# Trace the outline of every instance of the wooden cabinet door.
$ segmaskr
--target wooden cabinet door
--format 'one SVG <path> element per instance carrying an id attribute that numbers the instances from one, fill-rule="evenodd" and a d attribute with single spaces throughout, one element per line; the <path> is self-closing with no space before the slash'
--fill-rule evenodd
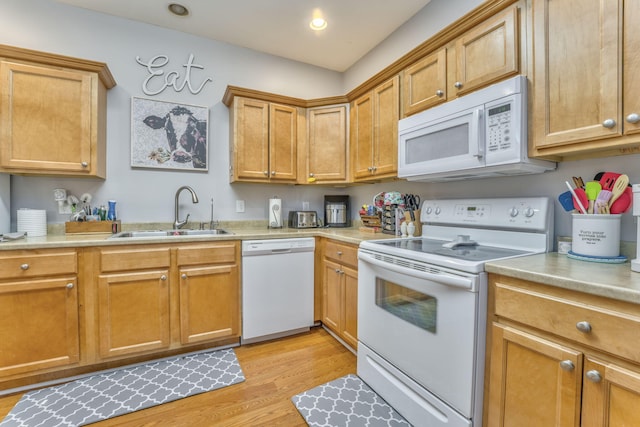
<path id="1" fill-rule="evenodd" d="M 534 71 L 532 86 L 534 90 L 533 119 L 534 144 L 538 154 L 564 154 L 583 151 L 586 147 L 575 143 L 618 136 L 622 134 L 621 111 L 621 31 L 622 0 L 603 1 L 599 0 L 534 0 L 532 4 Z"/>
<path id="2" fill-rule="evenodd" d="M 298 110 L 294 107 L 271 103 L 269 109 L 270 113 L 269 124 L 269 173 L 271 181 L 295 181 L 297 178 L 297 118 Z"/>
<path id="3" fill-rule="evenodd" d="M 376 179 L 391 177 L 396 177 L 397 173 L 398 134 L 399 106 L 399 76 L 396 76 L 374 89 L 373 94 L 374 120 L 374 159 L 373 163 L 374 171 L 374 175 Z"/>
<path id="4" fill-rule="evenodd" d="M 343 300 L 344 310 L 344 320 L 341 331 L 343 340 L 353 348 L 357 350 L 357 314 L 358 303 L 357 299 L 358 291 L 358 281 L 357 270 L 343 266 L 341 267 L 344 292 Z"/>
<path id="5" fill-rule="evenodd" d="M 119 274 L 100 275 L 98 279 L 98 302 L 99 346 L 100 356 L 105 358 L 167 348 L 170 344 L 169 281 L 169 270 L 158 270 L 145 272 L 130 272 Z"/>
<path id="6" fill-rule="evenodd" d="M 584 370 L 582 409 L 582 422 L 581 427 L 602 427 L 635 426 L 640 425 L 640 380 L 640 372 L 628 370 L 614 364 L 603 362 L 587 357 L 585 361 Z"/>
<path id="7" fill-rule="evenodd" d="M 182 344 L 189 344 L 218 339 L 239 336 L 240 313 L 239 292 L 239 278 L 237 265 L 223 265 L 217 266 L 186 268 L 180 269 L 180 339 Z"/>
<path id="8" fill-rule="evenodd" d="M 328 327 L 338 334 L 340 334 L 342 325 L 343 301 L 343 295 L 342 278 L 340 274 L 340 265 L 325 259 L 323 266 L 323 307 L 322 322 Z"/>
<path id="9" fill-rule="evenodd" d="M 2 96 L 0 102 L 0 166 L 7 172 L 45 173 L 69 175 L 96 175 L 97 125 L 97 78 L 95 74 L 59 68 L 51 68 L 34 64 L 0 61 L 0 92 Z"/>
<path id="10" fill-rule="evenodd" d="M 623 82 L 623 89 L 624 133 L 627 135 L 640 133 L 640 81 L 637 77 L 640 66 L 640 33 L 637 29 L 638 22 L 640 22 L 640 0 L 624 0 L 624 6 L 623 59 L 624 59 Z"/>
<path id="11" fill-rule="evenodd" d="M 55 367 L 70 365 L 79 362 L 79 337 L 78 296 L 76 276 L 51 279 L 0 283 L 0 377 Z"/>
<path id="12" fill-rule="evenodd" d="M 447 49 L 443 48 L 407 67 L 403 72 L 403 116 L 405 117 L 444 102 L 447 100 Z"/>
<path id="13" fill-rule="evenodd" d="M 234 103 L 234 145 L 233 149 L 234 171 L 234 178 L 240 180 L 244 179 L 251 180 L 268 180 L 269 176 L 269 103 L 245 98 L 237 97 Z"/>
<path id="14" fill-rule="evenodd" d="M 580 427 L 580 413 L 582 377 L 582 353 L 510 327 L 494 324 L 493 329 L 490 369 L 490 384 L 488 410 L 488 425 L 507 427 L 532 427 L 549 426 Z"/>
<path id="15" fill-rule="evenodd" d="M 351 105 L 350 117 L 351 135 L 350 141 L 351 165 L 353 179 L 357 180 L 370 177 L 372 173 L 372 169 L 374 161 L 374 101 L 372 91 L 355 100 Z"/>
<path id="16" fill-rule="evenodd" d="M 518 72 L 519 66 L 518 7 L 512 7 L 496 15 L 490 19 L 482 23 L 456 40 L 455 50 L 457 61 L 454 87 L 458 96 L 503 79 Z"/>
<path id="17" fill-rule="evenodd" d="M 304 181 L 317 182 L 345 182 L 347 178 L 347 145 L 346 122 L 346 106 L 337 106 L 333 107 L 308 109 L 308 137 L 307 162 L 307 175 Z"/>

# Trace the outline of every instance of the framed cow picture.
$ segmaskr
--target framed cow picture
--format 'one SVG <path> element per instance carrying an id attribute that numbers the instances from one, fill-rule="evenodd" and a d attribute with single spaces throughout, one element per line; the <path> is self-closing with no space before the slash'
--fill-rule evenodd
<path id="1" fill-rule="evenodd" d="M 207 107 L 161 101 L 136 97 L 132 97 L 131 118 L 132 123 L 131 146 L 131 166 L 142 168 L 169 169 L 188 171 L 208 171 L 208 121 L 209 113 Z"/>

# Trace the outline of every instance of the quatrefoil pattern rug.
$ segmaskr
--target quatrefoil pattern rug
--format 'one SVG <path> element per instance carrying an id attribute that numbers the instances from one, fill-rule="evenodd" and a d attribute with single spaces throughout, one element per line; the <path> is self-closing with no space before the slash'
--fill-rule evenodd
<path id="1" fill-rule="evenodd" d="M 324 384 L 292 397 L 292 401 L 309 426 L 316 427 L 412 427 L 407 421 L 356 375 L 350 374 Z"/>
<path id="2" fill-rule="evenodd" d="M 189 396 L 210 391 L 244 381 L 244 376 L 233 349 L 226 349 L 210 352 L 193 354 L 112 371 L 84 378 L 57 386 L 33 391 L 25 394 L 0 424 L 0 427 L 36 427 L 65 426 L 72 427 L 81 426 L 180 399 Z"/>

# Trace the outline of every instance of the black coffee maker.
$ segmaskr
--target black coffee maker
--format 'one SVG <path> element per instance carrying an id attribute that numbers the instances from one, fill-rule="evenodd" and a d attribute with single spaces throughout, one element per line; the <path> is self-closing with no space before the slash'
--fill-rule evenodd
<path id="1" fill-rule="evenodd" d="M 350 218 L 349 196 L 337 195 L 325 195 L 324 200 L 324 210 L 325 214 L 324 221 L 325 226 L 330 227 L 349 227 L 351 223 Z"/>

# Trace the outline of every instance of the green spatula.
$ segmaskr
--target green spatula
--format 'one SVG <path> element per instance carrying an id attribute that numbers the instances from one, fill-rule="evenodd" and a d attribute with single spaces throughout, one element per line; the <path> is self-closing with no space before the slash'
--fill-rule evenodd
<path id="1" fill-rule="evenodd" d="M 594 213 L 594 203 L 598 195 L 602 189 L 601 184 L 596 181 L 590 181 L 585 184 L 585 192 L 589 201 L 588 210 L 589 215 Z"/>

